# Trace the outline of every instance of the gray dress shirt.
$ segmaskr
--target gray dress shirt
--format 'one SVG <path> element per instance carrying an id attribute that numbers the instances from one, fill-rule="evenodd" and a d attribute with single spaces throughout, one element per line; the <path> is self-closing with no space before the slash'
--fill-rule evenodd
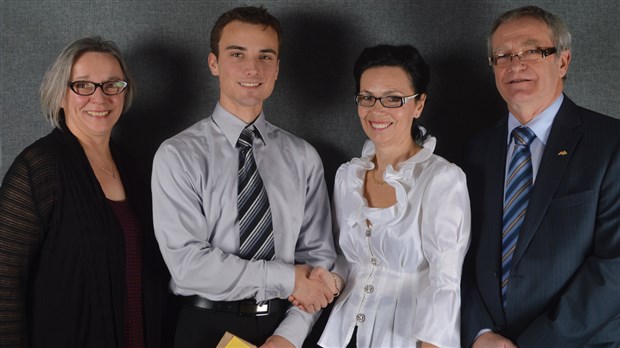
<path id="1" fill-rule="evenodd" d="M 305 263 L 330 269 L 336 257 L 331 228 L 330 207 L 320 157 L 310 144 L 266 121 L 263 112 L 253 124 L 261 135 L 254 140 L 253 150 L 258 169 L 266 189 L 272 213 L 275 244 L 275 257 L 273 261 L 243 259 L 237 256 L 240 244 L 237 202 L 238 151 L 235 147 L 238 137 L 247 124 L 218 105 L 212 115 L 162 143 L 155 156 L 152 177 L 154 232 L 172 277 L 170 287 L 176 295 L 199 295 L 214 301 L 232 301 L 251 298 L 261 301 L 277 298 L 285 299 L 294 291 L 294 263 Z M 286 338 L 299 348 L 318 315 L 311 315 L 292 307 L 275 333 Z"/>

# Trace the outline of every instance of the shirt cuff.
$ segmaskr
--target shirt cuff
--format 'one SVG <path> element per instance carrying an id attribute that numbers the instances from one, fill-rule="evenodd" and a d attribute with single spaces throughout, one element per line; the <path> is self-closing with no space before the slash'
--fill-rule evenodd
<path id="1" fill-rule="evenodd" d="M 473 342 L 472 343 L 476 341 L 480 336 L 488 332 L 492 332 L 492 330 L 487 328 L 480 330 L 476 336 L 475 337 Z"/>
<path id="2" fill-rule="evenodd" d="M 295 271 L 294 266 L 283 261 L 279 260 L 266 262 L 267 273 L 266 273 L 264 298 L 256 298 L 257 301 L 263 301 L 275 298 L 286 299 L 293 293 L 295 282 Z"/>
<path id="3" fill-rule="evenodd" d="M 282 336 L 291 342 L 296 348 L 301 348 L 313 325 L 323 311 L 311 314 L 304 312 L 295 307 L 291 307 L 287 312 L 285 319 L 280 324 L 273 334 L 274 335 Z"/>

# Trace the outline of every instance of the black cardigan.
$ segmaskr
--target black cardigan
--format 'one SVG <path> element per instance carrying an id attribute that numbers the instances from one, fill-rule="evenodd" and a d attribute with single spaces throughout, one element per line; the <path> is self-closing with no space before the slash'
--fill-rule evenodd
<path id="1" fill-rule="evenodd" d="M 120 347 L 124 345 L 125 260 L 123 232 L 90 166 L 82 147 L 70 131 L 63 125 L 62 129 L 56 129 L 27 148 L 18 156 L 7 173 L 0 188 L 0 324 L 0 345 L 27 345 L 33 347 Z M 136 178 L 136 170 L 113 142 L 110 147 L 131 208 L 137 216 L 144 232 L 143 259 L 143 315 L 147 348 L 161 346 L 161 324 L 165 286 L 165 269 L 154 238 L 150 216 L 151 207 L 146 182 Z"/>

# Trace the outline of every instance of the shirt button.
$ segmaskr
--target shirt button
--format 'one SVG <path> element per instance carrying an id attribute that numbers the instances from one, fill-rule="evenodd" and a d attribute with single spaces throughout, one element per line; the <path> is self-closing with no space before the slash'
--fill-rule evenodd
<path id="1" fill-rule="evenodd" d="M 363 323 L 364 322 L 366 318 L 365 319 L 365 314 L 361 313 L 360 313 L 356 315 L 356 320 L 361 323 Z"/>
<path id="2" fill-rule="evenodd" d="M 364 287 L 364 290 L 365 292 L 370 294 L 371 293 L 374 291 L 374 286 L 369 284 Z"/>
<path id="3" fill-rule="evenodd" d="M 378 259 L 374 257 L 372 257 L 370 261 L 373 266 L 378 266 L 380 263 Z"/>

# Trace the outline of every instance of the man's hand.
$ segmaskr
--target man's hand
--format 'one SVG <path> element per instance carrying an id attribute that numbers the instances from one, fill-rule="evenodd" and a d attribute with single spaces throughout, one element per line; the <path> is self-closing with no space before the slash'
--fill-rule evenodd
<path id="1" fill-rule="evenodd" d="M 478 337 L 473 343 L 472 348 L 518 348 L 513 342 L 506 338 L 496 333 L 492 332 L 486 332 Z"/>
<path id="2" fill-rule="evenodd" d="M 309 279 L 322 281 L 332 292 L 334 296 L 338 295 L 342 289 L 341 283 L 343 282 L 340 277 L 328 271 L 324 268 L 320 267 L 315 267 L 310 274 Z M 338 282 L 338 286 L 336 282 Z"/>
<path id="3" fill-rule="evenodd" d="M 268 338 L 264 344 L 259 347 L 260 348 L 295 348 L 295 346 L 289 341 L 283 337 L 277 335 L 273 335 Z"/>
<path id="4" fill-rule="evenodd" d="M 344 280 L 338 275 L 334 273 L 328 272 L 325 268 L 321 267 L 315 267 L 310 273 L 308 277 L 311 280 L 321 281 L 324 285 L 326 287 L 332 292 L 334 297 L 339 295 L 341 290 L 344 285 Z M 302 310 L 306 311 L 306 309 L 293 295 L 289 296 L 289 300 L 292 304 L 296 306 Z M 329 301 L 330 304 L 333 300 L 333 299 Z"/>
<path id="5" fill-rule="evenodd" d="M 314 313 L 325 307 L 334 300 L 334 292 L 322 280 L 310 279 L 310 275 L 312 270 L 311 266 L 305 265 L 295 265 L 295 283 L 294 290 L 289 299 L 295 305 L 309 313 Z"/>

